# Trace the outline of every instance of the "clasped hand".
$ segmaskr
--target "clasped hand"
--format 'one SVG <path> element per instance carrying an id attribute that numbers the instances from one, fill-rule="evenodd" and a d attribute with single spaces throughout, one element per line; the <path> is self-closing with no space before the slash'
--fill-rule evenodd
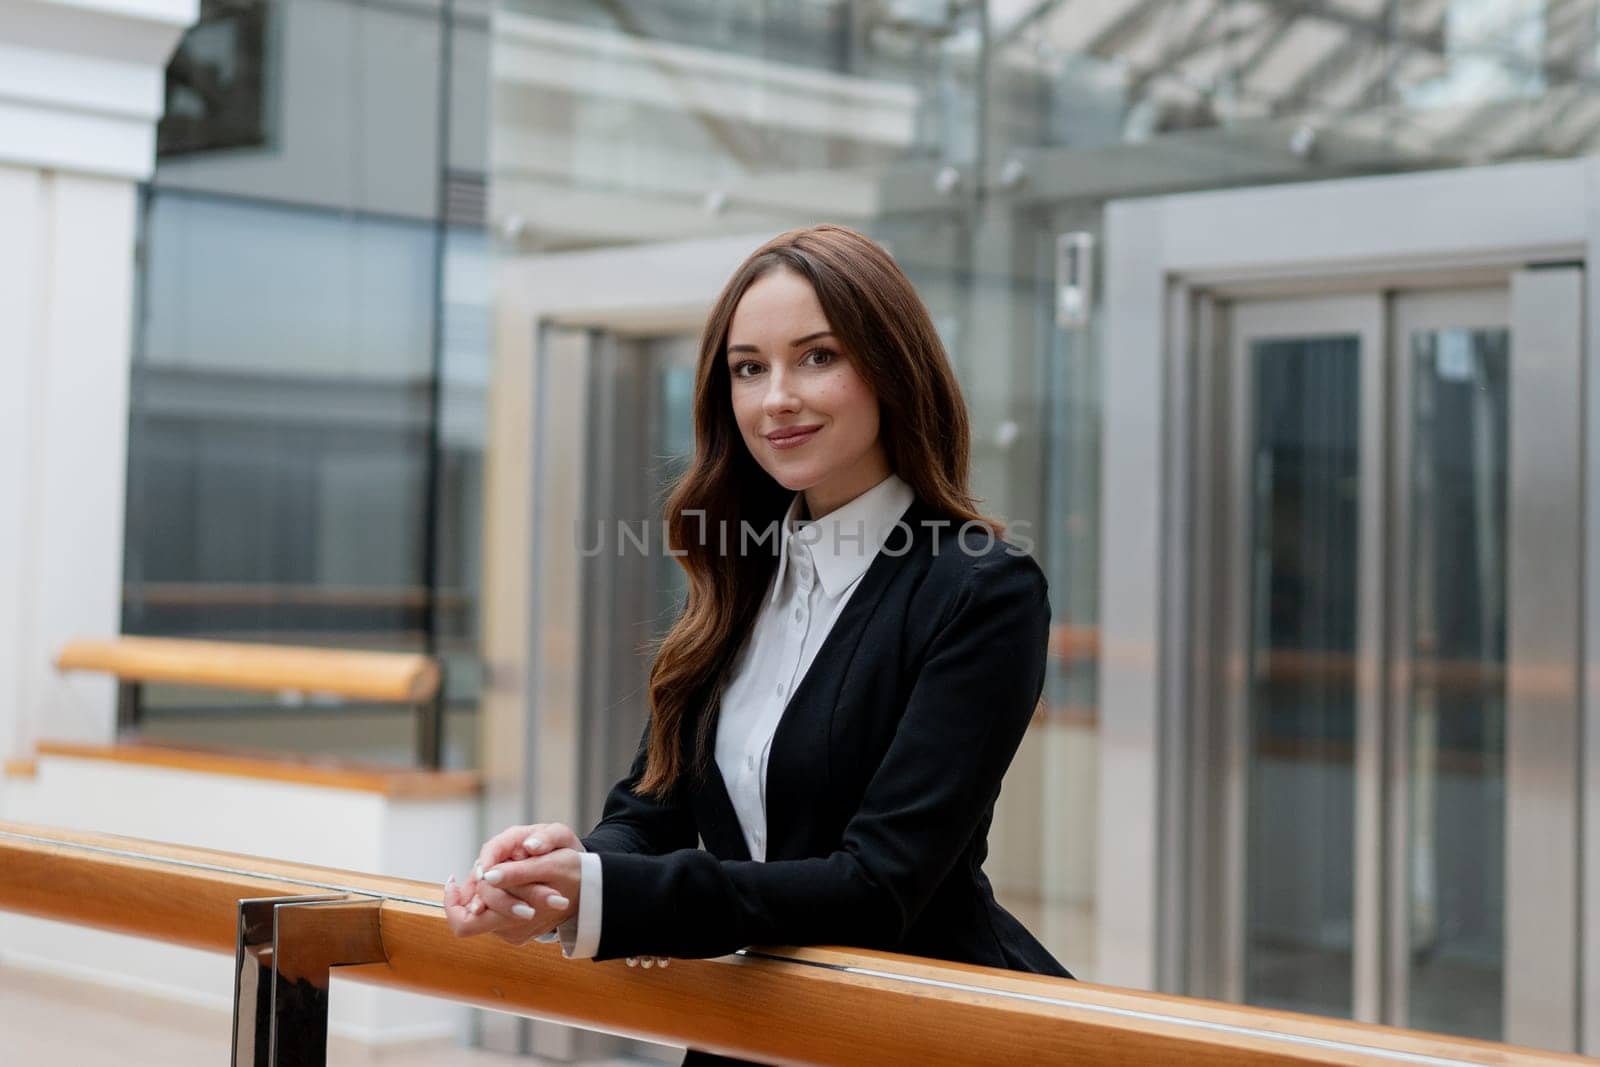
<path id="1" fill-rule="evenodd" d="M 447 921 L 458 938 L 490 932 L 511 944 L 520 945 L 532 939 L 554 940 L 557 925 L 578 913 L 581 885 L 579 853 L 586 850 L 574 832 L 566 825 L 557 823 L 509 827 L 485 843 L 464 883 L 458 883 L 452 875 L 445 884 L 443 902 Z M 627 957 L 628 966 L 667 966 L 667 957 Z"/>
<path id="2" fill-rule="evenodd" d="M 444 884 L 444 911 L 453 933 L 462 938 L 489 932 L 512 944 L 521 945 L 534 938 L 553 939 L 556 926 L 578 912 L 581 883 L 579 854 L 584 848 L 572 830 L 563 824 L 534 824 L 509 827 L 485 843 L 465 881 L 458 883 L 453 876 Z"/>

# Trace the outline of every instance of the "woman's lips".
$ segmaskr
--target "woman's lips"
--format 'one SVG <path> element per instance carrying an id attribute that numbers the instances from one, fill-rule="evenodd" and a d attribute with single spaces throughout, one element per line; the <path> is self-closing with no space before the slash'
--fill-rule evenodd
<path id="1" fill-rule="evenodd" d="M 798 433 L 789 433 L 785 436 L 768 436 L 769 445 L 777 449 L 788 449 L 798 447 L 812 439 L 821 427 L 812 427 Z"/>

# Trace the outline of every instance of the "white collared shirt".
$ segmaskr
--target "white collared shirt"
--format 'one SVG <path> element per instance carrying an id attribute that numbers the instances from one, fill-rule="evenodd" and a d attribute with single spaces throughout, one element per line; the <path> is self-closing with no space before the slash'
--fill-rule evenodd
<path id="1" fill-rule="evenodd" d="M 797 492 L 783 519 L 779 535 L 778 565 L 751 634 L 734 661 L 721 701 L 714 753 L 752 860 L 765 861 L 767 842 L 766 777 L 772 741 L 784 710 L 849 598 L 914 497 L 912 488 L 892 472 L 880 483 L 820 519 L 801 523 L 798 518 L 804 497 Z M 601 866 L 598 855 L 580 855 L 581 881 L 579 915 L 560 925 L 564 953 L 573 958 L 590 958 L 598 951 L 600 932 Z"/>

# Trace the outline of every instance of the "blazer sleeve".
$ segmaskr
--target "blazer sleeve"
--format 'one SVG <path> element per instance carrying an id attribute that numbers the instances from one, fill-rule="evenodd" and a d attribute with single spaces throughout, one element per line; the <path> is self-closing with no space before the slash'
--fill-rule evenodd
<path id="1" fill-rule="evenodd" d="M 986 811 L 990 810 L 1043 689 L 1050 614 L 1045 577 L 1031 557 L 1006 552 L 983 557 L 970 567 L 931 639 L 893 738 L 835 852 L 824 857 L 766 862 L 720 860 L 708 852 L 685 849 L 661 856 L 601 854 L 605 923 L 596 960 L 648 954 L 690 958 L 722 955 L 752 944 L 892 944 L 901 940 L 967 847 Z"/>
<path id="2" fill-rule="evenodd" d="M 682 788 L 675 788 L 667 800 L 657 800 L 635 794 L 633 787 L 644 775 L 653 724 L 647 721 L 637 753 L 627 776 L 612 787 L 606 799 L 601 820 L 591 832 L 580 839 L 586 850 L 592 853 L 660 854 L 697 847 L 698 834 L 691 809 Z"/>

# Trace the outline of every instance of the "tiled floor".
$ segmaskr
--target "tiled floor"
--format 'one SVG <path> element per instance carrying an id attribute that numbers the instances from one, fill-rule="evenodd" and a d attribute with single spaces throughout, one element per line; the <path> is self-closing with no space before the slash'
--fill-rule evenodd
<path id="1" fill-rule="evenodd" d="M 0 1063 L 12 1067 L 210 1067 L 230 1061 L 230 1017 L 213 1009 L 185 1006 L 171 1001 L 0 965 Z M 383 1067 L 534 1067 L 549 1061 L 484 1052 L 441 1043 L 418 1044 L 380 1052 L 346 1041 L 331 1038 L 327 1063 L 332 1067 L 379 1064 Z"/>

